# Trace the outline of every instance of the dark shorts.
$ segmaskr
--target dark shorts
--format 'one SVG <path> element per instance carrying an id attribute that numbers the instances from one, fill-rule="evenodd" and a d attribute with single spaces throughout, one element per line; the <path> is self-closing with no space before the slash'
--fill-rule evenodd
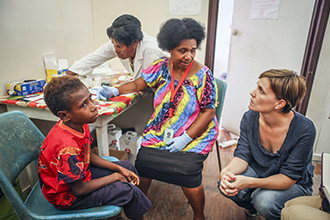
<path id="1" fill-rule="evenodd" d="M 131 219 L 135 219 L 139 218 L 145 214 L 151 206 L 151 202 L 150 201 L 137 186 L 130 184 L 132 183 L 118 181 L 113 183 L 96 190 L 89 194 L 84 196 L 78 197 L 71 207 L 67 208 L 69 210 L 83 209 L 87 208 L 100 206 L 107 205 L 122 206 L 127 217 Z M 110 175 L 114 173 L 114 171 L 102 168 L 96 167 L 91 165 L 90 169 L 92 175 L 92 179 L 96 179 L 105 176 Z M 112 162 L 134 172 L 137 174 L 135 167 L 128 161 L 118 161 L 116 162 Z"/>
<path id="2" fill-rule="evenodd" d="M 194 188 L 200 186 L 202 182 L 202 177 L 203 163 L 207 156 L 201 154 L 190 152 L 182 152 L 170 153 L 170 152 L 153 148 L 141 147 L 138 154 L 136 159 L 135 166 L 137 170 L 141 177 L 153 179 L 189 188 Z"/>

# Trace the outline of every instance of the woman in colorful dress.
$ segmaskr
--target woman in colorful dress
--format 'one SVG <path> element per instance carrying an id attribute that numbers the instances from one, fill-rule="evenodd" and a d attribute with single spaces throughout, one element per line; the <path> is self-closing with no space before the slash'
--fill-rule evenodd
<path id="1" fill-rule="evenodd" d="M 203 163 L 214 144 L 218 135 L 218 124 L 215 114 L 215 109 L 217 105 L 217 88 L 211 71 L 205 66 L 194 60 L 198 48 L 205 35 L 204 28 L 195 20 L 188 18 L 181 19 L 171 19 L 164 23 L 157 37 L 160 48 L 169 51 L 171 57 L 158 59 L 147 69 L 143 71 L 140 78 L 117 88 L 103 86 L 98 92 L 98 98 L 104 99 L 123 94 L 152 88 L 155 93 L 154 98 L 154 111 L 144 130 L 141 150 L 140 148 L 135 165 L 141 177 L 140 189 L 146 194 L 153 179 L 181 186 L 194 212 L 194 220 L 205 219 L 204 212 L 205 197 L 202 182 Z"/>

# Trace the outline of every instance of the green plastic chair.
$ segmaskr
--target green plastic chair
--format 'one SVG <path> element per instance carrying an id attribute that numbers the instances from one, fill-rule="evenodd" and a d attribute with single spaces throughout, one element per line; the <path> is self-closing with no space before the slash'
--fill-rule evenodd
<path id="1" fill-rule="evenodd" d="M 215 81 L 217 85 L 218 91 L 218 105 L 216 109 L 216 115 L 218 122 L 219 123 L 220 123 L 221 115 L 223 107 L 223 105 L 225 97 L 227 85 L 227 83 L 217 78 L 215 78 Z M 221 164 L 220 153 L 218 140 L 216 140 L 216 146 L 217 154 L 219 169 L 221 172 Z"/>
<path id="2" fill-rule="evenodd" d="M 48 202 L 42 194 L 39 182 L 36 183 L 24 202 L 15 190 L 13 185 L 18 176 L 25 167 L 33 161 L 37 162 L 40 148 L 44 139 L 43 135 L 27 116 L 23 113 L 19 111 L 13 111 L 0 114 L 0 186 L 16 214 L 21 219 L 27 220 L 38 219 L 58 220 L 65 219 L 99 219 L 112 217 L 118 215 L 121 211 L 121 207 L 115 206 L 99 206 L 99 207 L 77 210 L 68 211 L 55 209 L 52 204 Z M 104 158 L 110 161 L 118 161 L 118 159 L 114 157 L 106 157 Z"/>

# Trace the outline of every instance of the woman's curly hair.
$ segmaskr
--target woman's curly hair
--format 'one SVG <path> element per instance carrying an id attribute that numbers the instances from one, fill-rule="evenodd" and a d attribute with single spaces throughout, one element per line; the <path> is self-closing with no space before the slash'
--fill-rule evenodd
<path id="1" fill-rule="evenodd" d="M 168 51 L 172 50 L 179 45 L 182 40 L 191 39 L 195 39 L 197 42 L 197 48 L 205 37 L 205 28 L 200 24 L 198 22 L 191 18 L 183 18 L 182 20 L 174 18 L 170 19 L 163 24 L 157 36 L 158 43 L 160 48 Z"/>
<path id="2" fill-rule="evenodd" d="M 136 40 L 140 42 L 143 38 L 143 33 L 141 29 L 141 24 L 139 20 L 135 17 L 131 15 L 127 14 L 124 14 L 115 19 L 111 26 L 107 29 L 107 34 L 110 39 L 114 39 L 119 42 L 125 44 L 123 45 L 129 46 Z"/>

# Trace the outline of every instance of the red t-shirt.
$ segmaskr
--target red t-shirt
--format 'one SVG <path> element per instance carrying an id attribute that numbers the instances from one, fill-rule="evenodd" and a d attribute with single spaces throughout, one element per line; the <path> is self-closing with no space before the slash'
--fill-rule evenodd
<path id="1" fill-rule="evenodd" d="M 91 180 L 91 173 L 89 169 L 90 161 L 90 151 L 91 139 L 88 124 L 83 125 L 84 133 L 81 133 L 74 130 L 67 126 L 60 120 L 51 130 L 44 141 L 40 151 L 38 169 L 42 184 L 42 191 L 47 200 L 54 205 L 55 208 L 59 209 L 63 209 L 71 206 L 76 199 L 70 187 L 69 183 L 71 183 L 81 179 L 85 182 Z"/>

